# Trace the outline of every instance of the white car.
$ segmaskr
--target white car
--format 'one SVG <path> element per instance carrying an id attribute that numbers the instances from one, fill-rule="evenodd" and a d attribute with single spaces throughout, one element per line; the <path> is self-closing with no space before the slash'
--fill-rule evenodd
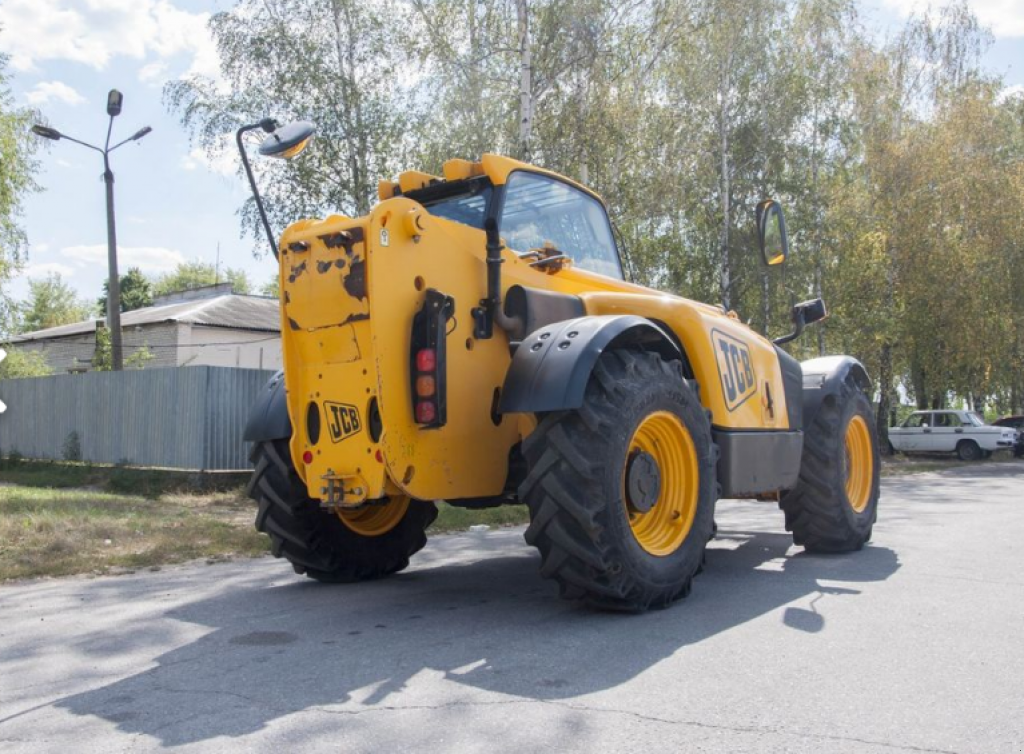
<path id="1" fill-rule="evenodd" d="M 961 460 L 974 460 L 991 455 L 992 451 L 1013 449 L 1015 438 L 1015 429 L 987 425 L 977 413 L 962 410 L 915 411 L 900 427 L 889 427 L 889 441 L 895 450 L 903 452 L 955 452 Z"/>

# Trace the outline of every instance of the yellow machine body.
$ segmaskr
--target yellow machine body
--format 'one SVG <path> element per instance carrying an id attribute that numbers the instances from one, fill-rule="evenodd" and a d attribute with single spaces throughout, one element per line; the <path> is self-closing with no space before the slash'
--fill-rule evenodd
<path id="1" fill-rule="evenodd" d="M 506 158 L 486 154 L 480 163 L 457 160 L 446 162 L 443 179 L 418 172 L 403 173 L 398 182 L 380 185 L 381 201 L 365 218 L 336 216 L 294 223 L 280 241 L 281 315 L 288 413 L 292 423 L 291 453 L 312 497 L 323 498 L 332 490 L 342 490 L 345 506 L 398 494 L 429 500 L 500 496 L 508 476 L 510 450 L 536 426 L 532 414 L 496 414 L 498 398 L 511 362 L 508 336 L 497 326 L 491 339 L 475 338 L 472 311 L 487 293 L 485 231 L 431 214 L 428 209 L 402 194 L 441 180 L 453 181 L 483 175 L 498 187 L 516 170 L 553 174 Z M 574 267 L 546 271 L 530 266 L 530 259 L 505 246 L 502 251 L 501 284 L 503 295 L 512 285 L 579 296 L 588 315 L 629 314 L 646 317 L 673 334 L 684 351 L 714 427 L 726 430 L 789 430 L 779 357 L 773 344 L 740 322 L 734 313 Z M 455 299 L 454 314 L 446 325 L 447 423 L 441 428 L 425 428 L 415 422 L 411 387 L 411 322 L 431 287 Z"/>

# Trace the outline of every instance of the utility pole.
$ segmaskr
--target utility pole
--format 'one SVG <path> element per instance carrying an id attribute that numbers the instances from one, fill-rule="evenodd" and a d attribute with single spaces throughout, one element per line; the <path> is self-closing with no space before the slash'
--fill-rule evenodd
<path id="1" fill-rule="evenodd" d="M 123 369 L 122 333 L 120 323 L 120 305 L 121 301 L 117 257 L 117 250 L 114 205 L 114 176 L 110 166 L 109 156 L 111 152 L 129 141 L 138 141 L 153 130 L 147 125 L 128 138 L 110 147 L 110 141 L 114 118 L 122 112 L 123 96 L 117 89 L 113 89 L 108 93 L 107 112 L 110 119 L 105 143 L 102 149 L 64 134 L 54 128 L 37 124 L 31 127 L 32 132 L 41 137 L 56 141 L 64 139 L 101 153 L 103 157 L 104 167 L 103 179 L 105 184 L 108 257 L 108 285 L 106 325 L 110 333 L 111 343 L 112 369 L 117 372 Z"/>

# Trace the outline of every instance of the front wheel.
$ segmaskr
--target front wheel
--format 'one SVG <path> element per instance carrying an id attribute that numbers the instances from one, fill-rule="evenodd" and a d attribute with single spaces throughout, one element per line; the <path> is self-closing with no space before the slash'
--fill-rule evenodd
<path id="1" fill-rule="evenodd" d="M 867 397 L 851 378 L 844 382 L 838 395 L 829 397 L 820 407 L 811 426 L 805 430 L 804 447 L 799 478 L 794 489 L 783 494 L 779 505 L 785 514 L 786 528 L 793 533 L 794 542 L 812 552 L 846 552 L 860 549 L 870 538 L 877 516 L 880 462 L 877 439 L 872 429 L 872 410 Z"/>
<path id="2" fill-rule="evenodd" d="M 296 572 L 322 582 L 352 582 L 382 577 L 402 570 L 408 565 L 410 557 L 426 544 L 425 530 L 437 515 L 435 504 L 397 496 L 370 504 L 359 509 L 335 513 L 321 509 L 319 500 L 311 498 L 293 466 L 287 440 L 256 442 L 250 455 L 255 467 L 248 488 L 248 493 L 258 504 L 256 529 L 269 535 L 273 556 L 288 559 Z"/>
<path id="3" fill-rule="evenodd" d="M 956 447 L 956 451 L 958 458 L 962 461 L 974 461 L 982 458 L 982 451 L 975 441 L 971 440 L 961 440 Z"/>
<path id="4" fill-rule="evenodd" d="M 689 593 L 692 579 L 703 563 L 705 545 L 713 533 L 716 490 L 715 469 L 716 456 L 708 419 L 694 391 L 682 377 L 678 362 L 666 362 L 656 354 L 624 349 L 604 353 L 593 370 L 581 409 L 547 414 L 523 444 L 529 472 L 519 489 L 519 498 L 529 506 L 531 522 L 525 536 L 542 553 L 541 575 L 557 580 L 563 597 L 601 608 L 634 611 L 665 606 Z"/>

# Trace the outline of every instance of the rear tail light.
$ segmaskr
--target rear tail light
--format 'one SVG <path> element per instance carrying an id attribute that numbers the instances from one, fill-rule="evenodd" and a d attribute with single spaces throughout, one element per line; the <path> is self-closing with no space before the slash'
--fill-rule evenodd
<path id="1" fill-rule="evenodd" d="M 411 389 L 415 422 L 427 428 L 438 428 L 446 424 L 446 339 L 447 323 L 454 311 L 454 300 L 434 289 L 426 289 L 423 307 L 414 315 L 412 332 L 411 371 Z"/>

